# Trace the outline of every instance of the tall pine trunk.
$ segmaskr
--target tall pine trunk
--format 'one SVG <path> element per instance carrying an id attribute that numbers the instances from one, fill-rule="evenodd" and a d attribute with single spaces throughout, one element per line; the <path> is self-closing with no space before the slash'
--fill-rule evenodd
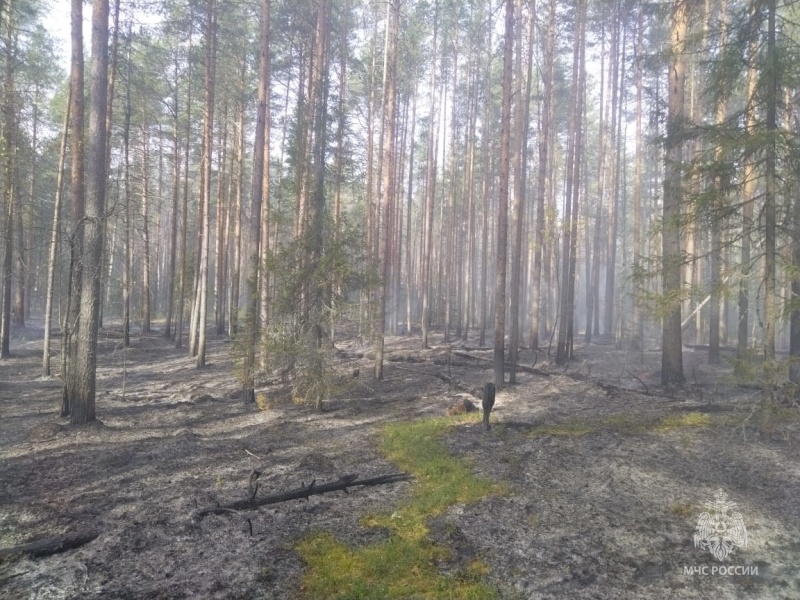
<path id="1" fill-rule="evenodd" d="M 681 276 L 682 255 L 681 250 L 682 150 L 680 131 L 684 126 L 685 54 L 685 44 L 688 4 L 688 0 L 675 0 L 672 7 L 670 38 L 671 59 L 668 74 L 668 114 L 664 184 L 662 247 L 662 291 L 668 302 L 662 325 L 662 364 L 661 383 L 665 386 L 682 386 L 685 382 L 682 359 L 681 306 L 682 287 Z"/>
<path id="2" fill-rule="evenodd" d="M 71 103 L 72 86 L 69 85 L 68 94 L 61 139 L 56 180 L 56 186 L 54 198 L 53 225 L 50 241 L 47 274 L 47 286 L 45 304 L 45 316 L 43 350 L 43 376 L 51 375 L 50 362 L 51 335 L 57 251 L 59 243 L 61 224 L 61 209 L 63 194 L 63 178 L 65 166 Z"/>
<path id="3" fill-rule="evenodd" d="M 71 38 L 72 42 L 70 83 L 72 87 L 70 116 L 71 162 L 70 187 L 71 195 L 71 220 L 69 234 L 70 255 L 68 300 L 62 336 L 64 346 L 65 368 L 62 377 L 64 381 L 61 416 L 67 416 L 71 409 L 71 399 L 75 384 L 74 380 L 76 371 L 75 338 L 78 322 L 82 279 L 81 276 L 83 261 L 81 254 L 83 247 L 83 234 L 82 223 L 84 215 L 84 119 L 85 115 L 84 94 L 83 17 L 82 0 L 72 0 L 71 9 Z"/>
<path id="4" fill-rule="evenodd" d="M 505 19 L 503 61 L 503 76 L 501 110 L 501 125 L 498 194 L 496 274 L 495 291 L 494 371 L 494 386 L 499 389 L 504 386 L 506 288 L 507 255 L 508 249 L 508 211 L 511 115 L 512 78 L 515 13 L 514 0 L 505 0 Z"/>
<path id="5" fill-rule="evenodd" d="M 200 272 L 198 313 L 196 367 L 205 367 L 206 357 L 207 316 L 210 225 L 211 167 L 212 157 L 214 107 L 215 97 L 216 25 L 216 0 L 207 0 L 206 11 L 206 50 L 205 99 L 203 125 L 203 155 L 201 163 L 201 169 L 203 173 L 201 190 L 202 218 L 201 224 L 202 240 L 199 259 Z"/>
<path id="6" fill-rule="evenodd" d="M 184 157 L 183 193 L 181 213 L 181 237 L 179 265 L 179 275 L 176 326 L 175 343 L 175 348 L 181 348 L 183 343 L 187 266 L 188 207 L 189 195 L 189 162 L 190 154 L 189 147 L 191 136 L 192 108 L 192 61 L 189 61 L 188 67 L 186 111 L 186 128 Z M 193 44 L 190 30 L 188 45 L 188 55 L 191 55 Z M 190 10 L 190 21 L 193 21 L 193 11 Z"/>
<path id="7" fill-rule="evenodd" d="M 717 174 L 713 180 L 714 191 L 711 221 L 711 284 L 709 326 L 709 348 L 708 359 L 710 364 L 720 364 L 720 329 L 722 289 L 722 268 L 723 254 L 726 250 L 723 244 L 723 215 L 725 208 L 725 198 L 727 183 L 723 174 Z M 720 45 L 724 47 L 727 43 L 727 0 L 721 0 L 720 9 L 721 32 L 719 40 Z M 726 118 L 727 107 L 724 98 L 720 97 L 717 102 L 715 118 L 717 126 L 722 126 Z M 724 160 L 724 148 L 719 142 L 714 151 L 714 158 L 718 165 Z"/>
<path id="8" fill-rule="evenodd" d="M 741 279 L 738 292 L 738 312 L 736 372 L 741 375 L 747 373 L 749 328 L 749 296 L 751 249 L 751 238 L 753 223 L 753 208 L 756 184 L 755 174 L 756 170 L 756 162 L 754 156 L 748 156 L 745 161 L 743 171 L 741 257 L 740 275 Z M 745 124 L 746 135 L 753 135 L 756 125 L 756 85 L 758 75 L 754 63 L 758 48 L 758 40 L 754 37 L 750 42 L 747 53 L 751 65 L 747 70 Z M 752 11 L 757 10 L 753 6 Z"/>
<path id="9" fill-rule="evenodd" d="M 244 123 L 246 106 L 243 89 L 245 89 L 247 72 L 247 60 L 243 59 L 242 64 L 241 77 L 240 82 L 242 95 L 237 110 L 236 147 L 235 202 L 233 213 L 233 255 L 231 260 L 230 277 L 229 324 L 229 336 L 234 339 L 239 333 L 239 315 L 240 293 L 242 262 L 242 225 L 244 178 Z"/>
<path id="10" fill-rule="evenodd" d="M 399 10 L 399 0 L 395 0 L 388 6 L 386 65 L 384 96 L 385 102 L 383 151 L 381 182 L 381 199 L 382 224 L 381 241 L 382 280 L 379 292 L 377 326 L 375 378 L 379 380 L 383 378 L 384 340 L 386 320 L 386 304 L 391 272 L 390 247 L 390 235 L 392 220 L 392 209 L 395 190 L 394 165 L 396 105 L 396 64 Z"/>
<path id="11" fill-rule="evenodd" d="M 766 93 L 766 124 L 767 142 L 765 166 L 764 213 L 764 337 L 763 348 L 765 364 L 764 385 L 761 407 L 761 431 L 764 435 L 771 429 L 774 409 L 773 391 L 775 372 L 776 303 L 776 264 L 777 260 L 776 241 L 777 153 L 777 110 L 779 86 L 778 81 L 778 63 L 776 37 L 776 0 L 766 0 L 767 20 Z"/>
<path id="12" fill-rule="evenodd" d="M 438 0 L 434 0 L 434 15 L 431 72 L 430 101 L 426 166 L 424 210 L 424 249 L 422 253 L 421 277 L 422 309 L 421 321 L 422 339 L 422 348 L 428 348 L 429 340 L 429 328 L 431 316 L 431 290 L 432 268 L 433 223 L 437 172 L 438 124 L 436 109 L 437 92 L 436 87 L 436 67 L 439 10 Z"/>
<path id="13" fill-rule="evenodd" d="M 510 324 L 509 355 L 510 368 L 509 383 L 516 383 L 516 370 L 520 341 L 520 331 L 519 320 L 521 308 L 520 304 L 523 245 L 525 241 L 525 180 L 524 173 L 527 167 L 525 163 L 528 131 L 526 109 L 529 102 L 528 94 L 523 95 L 523 68 L 524 70 L 522 35 L 522 23 L 518 23 L 516 29 L 515 41 L 516 53 L 516 69 L 514 93 L 515 98 L 514 113 L 514 130 L 512 167 L 514 174 L 513 235 L 512 248 L 509 317 Z M 515 0 L 518 18 L 522 21 L 522 0 Z M 526 90 L 530 91 L 530 87 L 526 85 Z M 532 44 L 532 38 L 528 43 Z"/>
<path id="14" fill-rule="evenodd" d="M 142 218 L 142 227 L 141 231 L 142 241 L 142 281 L 141 334 L 150 333 L 151 321 L 151 307 L 152 299 L 151 286 L 152 282 L 151 271 L 150 217 L 149 148 L 149 135 L 148 126 L 145 122 L 141 128 L 142 160 L 141 214 Z"/>
<path id="15" fill-rule="evenodd" d="M 96 372 L 97 345 L 102 288 L 103 258 L 103 240 L 105 229 L 106 157 L 108 77 L 109 0 L 93 0 L 90 103 L 87 156 L 85 218 L 83 223 L 84 243 L 79 322 L 76 343 L 76 356 L 74 386 L 70 391 L 70 423 L 75 424 L 84 424 L 95 420 Z"/>
<path id="16" fill-rule="evenodd" d="M 640 307 L 642 300 L 642 283 L 640 274 L 642 258 L 642 212 L 643 180 L 644 172 L 643 167 L 644 157 L 642 117 L 643 105 L 643 67 L 641 58 L 636 63 L 636 119 L 635 132 L 636 142 L 633 199 L 633 243 L 632 284 L 633 288 L 631 345 L 632 349 L 643 349 L 643 322 Z M 637 39 L 635 56 L 640 57 L 644 56 L 644 34 L 643 7 L 640 5 L 637 16 Z"/>
<path id="17" fill-rule="evenodd" d="M 547 179 L 549 170 L 551 129 L 553 116 L 556 16 L 555 0 L 550 0 L 547 27 L 544 43 L 544 86 L 541 110 L 541 123 L 538 142 L 539 150 L 539 160 L 537 178 L 536 207 L 536 222 L 535 241 L 531 282 L 531 336 L 530 347 L 535 352 L 539 350 L 542 315 L 542 281 L 544 238 L 546 230 L 545 201 L 547 190 Z"/>
<path id="18" fill-rule="evenodd" d="M 266 200 L 263 195 L 264 174 L 267 169 L 269 141 L 267 134 L 267 122 L 269 118 L 270 78 L 270 16 L 271 0 L 261 0 L 259 52 L 259 77 L 251 195 L 250 247 L 251 253 L 251 270 L 246 286 L 245 300 L 247 304 L 247 309 L 243 342 L 243 373 L 244 403 L 255 402 L 255 386 L 256 348 L 259 338 L 259 277 L 265 277 L 259 263 L 259 248 L 261 244 L 267 245 L 268 231 L 261 231 L 262 202 Z"/>
<path id="19" fill-rule="evenodd" d="M 164 337 L 170 340 L 174 334 L 175 294 L 177 285 L 176 278 L 176 265 L 178 249 L 178 234 L 180 187 L 180 132 L 179 109 L 179 63 L 176 55 L 174 67 L 175 73 L 173 104 L 174 117 L 172 137 L 173 147 L 173 183 L 171 203 L 171 213 L 169 254 L 166 277 L 167 285 L 166 315 Z"/>
<path id="20" fill-rule="evenodd" d="M 573 350 L 574 291 L 577 247 L 577 228 L 580 188 L 584 63 L 584 45 L 583 32 L 586 6 L 584 0 L 577 0 L 577 11 L 573 61 L 573 104 L 569 130 L 569 142 L 566 166 L 566 189 L 562 244 L 561 269 L 561 294 L 556 359 L 556 364 L 564 364 L 572 358 Z"/>
<path id="21" fill-rule="evenodd" d="M 133 248 L 133 242 L 131 222 L 131 211 L 132 195 L 130 153 L 130 130 L 131 112 L 130 85 L 126 83 L 126 99 L 123 130 L 124 186 L 125 190 L 124 201 L 124 225 L 122 295 L 122 315 L 123 347 L 130 347 L 131 299 L 133 268 L 132 264 Z M 131 65 L 130 56 L 130 46 L 128 47 L 128 56 L 127 81 L 130 82 Z"/>

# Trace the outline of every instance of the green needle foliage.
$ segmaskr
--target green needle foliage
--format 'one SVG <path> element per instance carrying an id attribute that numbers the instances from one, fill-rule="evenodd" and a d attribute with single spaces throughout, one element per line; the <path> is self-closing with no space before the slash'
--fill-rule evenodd
<path id="1" fill-rule="evenodd" d="M 326 224 L 322 250 L 311 253 L 312 236 L 305 236 L 288 242 L 269 255 L 263 268 L 270 281 L 269 322 L 259 326 L 260 334 L 257 344 L 260 354 L 261 375 L 269 378 L 279 375 L 285 383 L 291 385 L 293 398 L 299 402 L 310 402 L 319 410 L 327 398 L 347 388 L 347 373 L 340 367 L 333 341 L 336 328 L 355 334 L 357 326 L 358 294 L 377 288 L 378 280 L 375 267 L 363 251 L 360 231 L 345 222 L 341 223 L 339 233 L 335 235 L 330 224 Z M 238 372 L 243 373 L 248 344 L 252 343 L 253 315 L 248 312 L 232 352 Z M 250 289 L 256 289 L 251 281 Z"/>

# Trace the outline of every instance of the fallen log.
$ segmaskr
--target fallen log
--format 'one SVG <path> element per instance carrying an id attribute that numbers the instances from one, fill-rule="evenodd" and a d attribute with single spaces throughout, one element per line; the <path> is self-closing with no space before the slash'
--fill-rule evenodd
<path id="1" fill-rule="evenodd" d="M 26 554 L 37 557 L 47 556 L 83 546 L 97 538 L 99 534 L 95 532 L 84 532 L 76 534 L 71 534 L 57 537 L 45 538 L 33 541 L 22 545 L 0 549 L 0 559 L 19 554 Z"/>
<path id="2" fill-rule="evenodd" d="M 519 371 L 548 377 L 552 374 L 548 372 L 521 364 L 517 364 L 513 366 Z M 465 352 L 453 351 L 453 355 L 464 358 L 466 358 L 485 363 L 493 363 L 493 359 L 489 358 L 472 355 Z M 511 368 L 511 364 L 505 363 L 505 369 L 508 370 Z"/>
<path id="3" fill-rule="evenodd" d="M 409 480 L 410 476 L 405 473 L 394 473 L 366 479 L 359 479 L 357 474 L 344 475 L 335 481 L 318 485 L 314 479 L 308 486 L 304 484 L 293 490 L 259 498 L 254 495 L 246 499 L 237 501 L 227 505 L 206 507 L 196 512 L 192 517 L 191 522 L 196 525 L 206 516 L 212 514 L 238 513 L 244 511 L 253 510 L 267 505 L 279 503 L 297 499 L 308 499 L 312 496 L 335 491 L 342 491 L 349 493 L 348 487 L 363 486 L 370 486 L 394 483 Z"/>
<path id="4" fill-rule="evenodd" d="M 442 373 L 417 370 L 405 367 L 395 366 L 395 368 L 401 370 L 417 374 L 430 376 L 439 379 L 444 382 L 447 383 L 455 389 L 469 394 L 475 398 L 482 399 L 482 388 L 476 387 L 471 387 L 449 376 Z"/>

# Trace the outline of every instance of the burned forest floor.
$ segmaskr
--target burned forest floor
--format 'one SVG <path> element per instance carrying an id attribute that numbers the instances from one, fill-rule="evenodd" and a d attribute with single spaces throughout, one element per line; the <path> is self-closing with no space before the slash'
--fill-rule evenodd
<path id="1" fill-rule="evenodd" d="M 702 349 L 684 353 L 687 387 L 677 391 L 659 387 L 660 352 L 654 344 L 634 354 L 604 342 L 577 346 L 575 359 L 565 368 L 523 349 L 516 383 L 498 392 L 491 432 L 484 432 L 479 417 L 447 416 L 449 407 L 467 398 L 480 407 L 479 390 L 492 377 L 491 351 L 474 340 L 445 344 L 441 332 L 432 334 L 430 349 L 422 350 L 419 336 L 387 337 L 384 379 L 374 380 L 370 348 L 354 340 L 337 340 L 343 370 L 352 375 L 349 384 L 320 411 L 294 401 L 279 381 L 258 389 L 260 407 L 243 403 L 231 360 L 231 344 L 223 337 L 211 338 L 206 368 L 195 369 L 194 360 L 156 332 L 133 338 L 130 349 L 123 348 L 119 327 L 104 328 L 99 345 L 97 423 L 78 427 L 59 417 L 60 379 L 41 376 L 42 325 L 36 321 L 13 333 L 12 358 L 0 362 L 0 549 L 37 539 L 91 531 L 97 538 L 77 548 L 43 557 L 20 554 L 0 558 L 0 599 L 354 598 L 665 599 L 800 598 L 800 423 L 796 405 L 786 402 L 767 433 L 760 433 L 757 409 L 762 392 L 757 381 L 737 386 L 729 363 L 711 367 Z M 435 430 L 448 459 L 438 471 L 412 472 L 408 481 L 333 492 L 248 510 L 192 518 L 201 508 L 248 498 L 252 472 L 260 471 L 258 494 L 266 496 L 355 474 L 363 479 L 410 469 L 415 447 L 399 460 L 386 441 L 390 428 L 428 421 L 444 425 Z M 747 526 L 746 544 L 732 545 L 722 561 L 692 541 L 701 515 L 708 512 L 720 489 Z M 396 524 L 427 499 L 422 492 L 448 476 L 453 464 L 465 466 L 469 477 L 487 484 L 468 501 L 441 501 L 415 513 L 421 520 L 402 534 Z M 422 567 L 411 561 L 405 575 L 400 559 L 371 572 L 378 582 L 341 587 L 358 560 L 366 570 L 389 548 L 409 547 L 423 552 Z M 331 566 L 332 575 L 311 574 L 315 563 Z M 724 544 L 724 525 L 734 526 L 730 517 L 716 528 Z"/>

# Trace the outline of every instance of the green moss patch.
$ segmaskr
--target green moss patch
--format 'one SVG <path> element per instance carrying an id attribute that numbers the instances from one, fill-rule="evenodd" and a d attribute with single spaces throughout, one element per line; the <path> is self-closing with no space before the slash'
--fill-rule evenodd
<path id="1" fill-rule="evenodd" d="M 496 592 L 484 582 L 489 568 L 481 561 L 474 561 L 455 576 L 447 576 L 440 573 L 436 565 L 450 554 L 448 548 L 433 543 L 428 536 L 427 520 L 442 513 L 454 504 L 474 502 L 489 495 L 503 493 L 502 487 L 487 480 L 476 478 L 466 462 L 450 456 L 442 442 L 442 437 L 453 424 L 471 419 L 465 418 L 456 420 L 441 418 L 387 425 L 383 430 L 380 449 L 385 456 L 416 479 L 410 499 L 390 514 L 371 515 L 363 520 L 363 525 L 387 528 L 390 533 L 388 541 L 361 547 L 351 547 L 338 541 L 328 533 L 314 535 L 301 541 L 297 547 L 307 566 L 301 589 L 303 595 L 310 598 L 367 599 L 414 598 L 459 600 L 497 598 Z"/>
<path id="2" fill-rule="evenodd" d="M 696 412 L 689 412 L 687 413 L 666 415 L 660 419 L 656 427 L 657 431 L 668 431 L 680 428 L 693 427 L 704 427 L 712 425 L 712 418 L 707 414 Z"/>
<path id="3" fill-rule="evenodd" d="M 578 437 L 601 431 L 605 429 L 624 434 L 633 434 L 651 431 L 666 432 L 684 428 L 705 427 L 713 425 L 715 421 L 707 414 L 696 412 L 690 412 L 679 414 L 670 414 L 657 419 L 640 417 L 623 414 L 618 414 L 587 421 L 571 421 L 560 423 L 540 425 L 531 430 L 530 435 L 534 437 L 546 436 L 563 437 Z"/>

